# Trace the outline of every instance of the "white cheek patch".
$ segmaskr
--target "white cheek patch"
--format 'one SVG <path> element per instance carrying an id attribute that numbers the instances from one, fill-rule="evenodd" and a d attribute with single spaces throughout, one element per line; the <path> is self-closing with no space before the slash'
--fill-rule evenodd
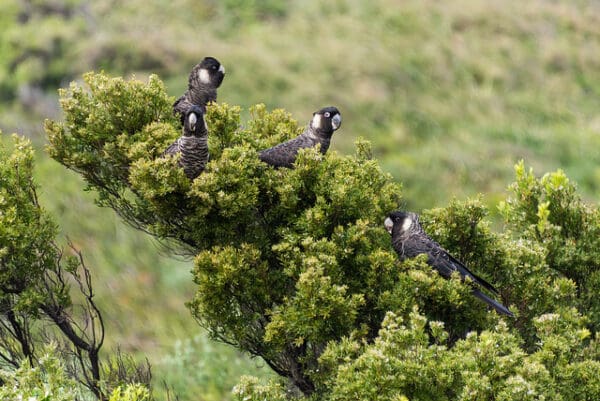
<path id="1" fill-rule="evenodd" d="M 404 221 L 401 228 L 402 232 L 405 232 L 409 230 L 412 225 L 413 219 L 407 216 L 404 220 Z"/>
<path id="2" fill-rule="evenodd" d="M 210 78 L 209 71 L 206 69 L 203 68 L 198 71 L 198 77 L 201 83 L 206 84 L 210 83 Z"/>
<path id="3" fill-rule="evenodd" d="M 319 114 L 315 114 L 312 120 L 312 124 L 313 128 L 321 128 L 321 122 L 322 116 Z"/>

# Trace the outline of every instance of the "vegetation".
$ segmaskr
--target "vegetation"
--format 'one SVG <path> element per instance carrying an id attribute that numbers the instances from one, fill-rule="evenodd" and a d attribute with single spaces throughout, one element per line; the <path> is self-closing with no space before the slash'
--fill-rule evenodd
<path id="1" fill-rule="evenodd" d="M 28 142 L 15 136 L 14 148 L 10 153 L 0 148 L 0 203 L 2 210 L 0 218 L 0 368 L 15 372 L 0 380 L 4 391 L 17 392 L 22 399 L 30 392 L 34 395 L 42 391 L 68 399 L 80 393 L 75 383 L 80 384 L 100 400 L 107 400 L 109 393 L 122 384 L 139 384 L 150 387 L 150 373 L 147 367 L 135 365 L 130 359 L 118 352 L 113 359 L 102 358 L 100 353 L 105 337 L 104 321 L 100 310 L 96 304 L 90 271 L 86 266 L 81 253 L 71 246 L 69 256 L 55 243 L 56 225 L 39 204 L 35 183 L 32 176 L 33 152 Z M 49 341 L 59 344 L 53 349 L 40 351 L 40 347 Z M 63 359 L 57 359 L 49 355 L 58 352 Z M 74 387 L 73 393 L 65 390 L 63 386 Z"/>
<path id="2" fill-rule="evenodd" d="M 35 367 L 30 366 L 27 362 L 13 372 L 0 371 L 3 384 L 0 388 L 0 398 L 7 400 L 41 400 L 64 401 L 80 401 L 86 397 L 79 387 L 77 382 L 69 377 L 68 370 L 62 361 L 56 357 L 56 349 L 48 348 L 39 360 L 39 364 Z M 109 396 L 108 401 L 151 401 L 151 394 L 147 387 L 140 384 L 129 384 L 114 389 Z"/>
<path id="3" fill-rule="evenodd" d="M 143 79 L 151 73 L 160 74 L 172 96 L 183 93 L 189 69 L 205 55 L 219 57 L 228 71 L 218 99 L 247 109 L 254 104 L 265 103 L 269 109 L 283 107 L 303 124 L 318 107 L 335 104 L 344 116 L 344 128 L 332 143 L 334 148 L 350 154 L 356 137 L 363 136 L 373 142 L 373 151 L 384 169 L 405 185 L 407 205 L 419 209 L 442 205 L 455 196 L 462 198 L 484 192 L 495 202 L 511 178 L 510 166 L 523 158 L 539 172 L 562 168 L 580 184 L 586 198 L 598 194 L 598 125 L 597 116 L 600 82 L 598 15 L 592 1 L 507 1 L 498 7 L 481 0 L 461 0 L 448 5 L 433 0 L 396 2 L 392 0 L 362 2 L 357 0 L 315 1 L 228 1 L 126 2 L 57 1 L 70 11 L 61 14 L 49 7 L 33 7 L 48 1 L 31 1 L 29 20 L 18 19 L 22 7 L 17 0 L 8 0 L 0 7 L 8 32 L 0 38 L 0 48 L 6 48 L 0 62 L 0 82 L 8 83 L 22 106 L 0 106 L 2 128 L 40 132 L 39 127 L 25 122 L 32 111 L 25 86 L 47 88 L 79 78 L 82 72 L 102 69 L 114 75 L 134 74 Z M 53 49 L 39 40 L 64 44 L 46 57 L 63 66 L 61 78 L 43 78 L 51 71 L 29 48 Z M 57 102 L 42 98 L 35 104 L 44 106 L 41 119 L 48 117 Z M 29 71 L 47 84 L 32 85 L 35 80 L 20 70 Z M 43 23 L 45 35 L 33 35 Z M 26 107 L 25 116 L 14 111 Z"/>
<path id="4" fill-rule="evenodd" d="M 345 122 L 331 144 L 346 171 L 370 151 L 355 142 L 362 135 L 372 144 L 371 157 L 402 186 L 400 206 L 422 212 L 427 228 L 442 244 L 503 290 L 503 299 L 520 311 L 517 320 L 503 326 L 481 309 L 457 283 L 434 280 L 424 265 L 396 265 L 375 218 L 366 225 L 380 234 L 381 248 L 401 277 L 393 277 L 394 289 L 382 295 L 378 319 L 386 319 L 379 339 L 375 323 L 325 350 L 320 363 L 337 384 L 323 376 L 311 378 L 329 398 L 348 396 L 353 375 L 379 355 L 396 356 L 399 335 L 413 335 L 403 350 L 423 349 L 423 367 L 438 365 L 452 378 L 435 376 L 441 390 L 467 388 L 459 370 L 480 372 L 481 383 L 494 383 L 493 389 L 522 387 L 550 398 L 584 398 L 585 394 L 564 395 L 565 383 L 586 382 L 585 374 L 594 371 L 598 308 L 592 292 L 597 286 L 597 207 L 585 205 L 598 194 L 598 92 L 600 87 L 597 7 L 589 1 L 504 1 L 500 7 L 478 0 L 452 2 L 379 0 L 372 2 L 349 0 L 289 2 L 262 1 L 91 2 L 87 0 L 9 0 L 0 2 L 0 128 L 27 134 L 38 149 L 46 140 L 41 126 L 44 118 L 63 121 L 55 91 L 75 79 L 82 88 L 81 73 L 104 70 L 111 76 L 136 76 L 144 83 L 154 73 L 152 100 L 169 103 L 167 93 L 176 97 L 183 92 L 190 67 L 205 55 L 217 56 L 228 70 L 218 97 L 222 104 L 211 111 L 212 149 L 218 160 L 242 160 L 253 178 L 263 166 L 251 164 L 254 150 L 288 136 L 318 108 L 332 103 L 340 108 Z M 173 259 L 171 251 L 195 256 L 205 232 L 183 244 L 163 221 L 143 226 L 163 240 L 159 242 L 123 224 L 112 210 L 94 207 L 95 192 L 82 192 L 83 180 L 39 151 L 35 153 L 39 200 L 60 224 L 51 237 L 58 247 L 83 249 L 95 286 L 95 299 L 106 320 L 105 351 L 119 346 L 142 364 L 147 356 L 153 366 L 155 397 L 165 397 L 163 379 L 183 399 L 215 400 L 264 395 L 277 400 L 288 388 L 276 380 L 269 384 L 270 368 L 258 359 L 250 360 L 234 348 L 207 339 L 182 304 L 201 310 L 203 302 L 204 280 L 212 260 L 232 249 L 204 250 L 194 264 L 195 284 L 190 278 L 191 259 Z M 164 110 L 158 125 L 153 110 L 146 120 L 130 122 L 134 138 L 127 138 L 114 149 L 136 179 L 111 182 L 139 212 L 147 212 L 176 195 L 159 192 L 180 173 L 157 164 L 162 141 L 176 137 L 179 129 Z M 293 294 L 305 266 L 297 263 L 305 251 L 319 259 L 338 239 L 325 226 L 311 244 L 292 237 L 281 240 L 295 248 L 267 250 L 298 264 L 284 280 Z M 484 357 L 497 364 L 485 371 L 481 364 L 465 366 L 458 362 L 475 356 L 459 346 L 483 344 L 484 334 L 506 352 L 504 361 L 519 361 L 501 372 L 498 358 Z M 329 277 L 331 286 L 347 286 L 344 306 L 361 313 L 369 308 L 348 271 Z M 264 200 L 232 194 L 266 188 L 261 177 L 244 187 L 227 188 L 231 197 L 210 205 L 209 214 L 243 201 L 252 207 Z M 224 174 L 211 174 L 193 196 L 212 193 L 238 173 L 238 166 L 229 166 Z M 413 398 L 401 381 L 381 383 L 384 373 L 364 379 L 387 389 L 381 397 Z M 297 298 L 273 312 L 281 325 L 302 305 Z M 272 328 L 273 338 L 295 338 L 301 329 Z M 396 377 L 408 369 L 405 358 L 387 365 Z M 520 160 L 516 182 L 504 193 L 513 165 Z M 435 328 L 443 320 L 447 338 L 433 341 Z M 322 166 L 339 167 L 326 157 L 314 173 L 322 177 Z M 538 172 L 564 169 L 537 179 L 526 165 Z M 107 100 L 105 113 L 113 102 L 130 103 L 114 95 Z M 549 343 L 565 354 L 540 352 Z M 242 373 L 261 377 L 244 379 L 229 395 Z M 88 137 L 110 142 L 99 130 Z M 254 254 L 249 251 L 235 254 L 245 261 Z M 90 162 L 103 161 L 90 148 Z M 465 337 L 465 329 L 477 329 L 477 336 Z M 474 316 L 458 321 L 470 307 Z M 360 320 L 344 320 L 347 330 Z M 108 116 L 92 113 L 99 124 Z M 507 392 L 498 397 L 526 398 Z M 357 391 L 369 387 L 356 380 Z M 220 149 L 225 142 L 237 151 Z M 302 225 L 291 228 L 298 231 L 312 228 Z M 447 315 L 458 306 L 456 318 Z M 423 329 L 429 340 L 421 343 Z M 242 124 L 240 131 L 227 124 Z M 156 176 L 162 170 L 173 175 Z"/>
<path id="5" fill-rule="evenodd" d="M 532 399 L 596 399 L 600 394 L 597 325 L 600 256 L 598 250 L 599 210 L 587 207 L 579 198 L 574 186 L 560 170 L 538 179 L 518 163 L 511 195 L 499 207 L 507 226 L 503 233 L 492 232 L 486 207 L 477 199 L 425 212 L 425 228 L 448 249 L 500 288 L 502 300 L 516 312 L 516 318 L 506 321 L 477 302 L 458 278 L 447 281 L 432 273 L 422 257 L 399 263 L 381 221 L 386 212 L 400 207 L 400 187 L 378 167 L 367 141 L 358 140 L 353 157 L 330 152 L 323 156 L 314 149 L 301 151 L 293 169 L 275 169 L 259 161 L 257 151 L 295 136 L 301 128 L 282 110 L 267 111 L 263 104 L 250 108 L 251 119 L 241 124 L 239 107 L 212 105 L 208 108 L 211 160 L 201 176 L 190 182 L 175 160 L 161 157 L 161 151 L 179 135 L 170 106 L 171 100 L 155 75 L 147 83 L 86 73 L 85 87 L 74 85 L 60 93 L 65 122 L 47 121 L 51 157 L 83 176 L 99 204 L 114 209 L 127 223 L 156 237 L 178 253 L 194 255 L 195 298 L 187 304 L 191 313 L 212 337 L 263 359 L 280 378 L 265 384 L 246 377 L 233 392 L 240 399 L 285 399 L 298 395 L 315 400 L 370 399 Z"/>

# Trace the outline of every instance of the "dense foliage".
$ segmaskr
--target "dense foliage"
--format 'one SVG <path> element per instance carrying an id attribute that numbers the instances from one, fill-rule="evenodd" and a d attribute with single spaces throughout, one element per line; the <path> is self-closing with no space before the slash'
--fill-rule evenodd
<path id="1" fill-rule="evenodd" d="M 79 401 L 92 398 L 82 391 L 77 382 L 70 377 L 64 362 L 57 355 L 57 348 L 49 346 L 41 356 L 35 367 L 26 362 L 15 371 L 0 370 L 0 378 L 3 384 L 0 388 L 0 399 L 6 400 Z M 148 388 L 140 384 L 128 384 L 114 389 L 109 395 L 108 401 L 151 401 L 151 395 Z"/>
<path id="2" fill-rule="evenodd" d="M 174 160 L 160 157 L 162 150 L 180 134 L 161 81 L 154 75 L 146 83 L 87 73 L 84 87 L 75 84 L 60 93 L 65 122 L 46 121 L 51 156 L 84 177 L 100 205 L 112 208 L 130 224 L 166 242 L 174 251 L 194 255 L 194 279 L 198 291 L 188 305 L 196 320 L 216 338 L 261 358 L 293 387 L 274 382 L 264 385 L 248 377 L 234 391 L 239 399 L 283 399 L 298 390 L 311 399 L 497 399 L 596 399 L 599 395 L 598 301 L 592 295 L 598 291 L 597 233 L 600 225 L 598 210 L 585 205 L 577 195 L 574 185 L 559 171 L 538 179 L 520 163 L 510 197 L 499 206 L 507 222 L 503 233 L 494 232 L 481 199 L 452 203 L 446 208 L 426 211 L 422 219 L 426 230 L 448 250 L 500 289 L 502 301 L 514 310 L 517 318 L 508 320 L 486 310 L 458 279 L 445 280 L 433 273 L 422 258 L 399 263 L 381 222 L 387 213 L 400 206 L 400 189 L 372 158 L 369 142 L 358 141 L 352 157 L 330 152 L 324 157 L 314 150 L 301 151 L 293 169 L 274 169 L 258 161 L 257 151 L 296 135 L 300 128 L 287 112 L 254 105 L 246 122 L 240 121 L 240 108 L 221 104 L 208 107 L 211 158 L 205 172 L 190 183 Z"/>
<path id="3" fill-rule="evenodd" d="M 80 399 L 81 395 L 88 397 L 92 394 L 100 400 L 107 400 L 111 392 L 121 385 L 149 386 L 150 374 L 146 367 L 138 366 L 120 352 L 109 358 L 99 355 L 106 336 L 103 317 L 95 301 L 90 270 L 86 267 L 81 253 L 72 246 L 65 250 L 56 244 L 57 227 L 50 216 L 38 202 L 37 187 L 33 178 L 33 149 L 28 141 L 15 135 L 13 148 L 9 151 L 2 145 L 0 149 L 0 399 L 28 399 L 32 398 L 70 400 Z M 51 350 L 42 347 L 49 342 L 57 344 Z M 117 395 L 114 400 L 126 400 Z"/>
<path id="4" fill-rule="evenodd" d="M 363 294 L 362 283 L 370 270 L 379 268 L 380 248 L 386 245 L 387 236 L 379 221 L 385 212 L 398 206 L 398 189 L 370 158 L 367 145 L 362 143 L 354 157 L 340 157 L 333 153 L 324 157 L 314 150 L 302 152 L 294 169 L 276 170 L 259 161 L 256 151 L 297 135 L 298 127 L 288 114 L 278 110 L 268 113 L 263 105 L 252 108 L 253 118 L 246 129 L 239 128 L 239 108 L 223 105 L 209 108 L 207 119 L 213 133 L 210 137 L 211 160 L 200 179 L 189 182 L 174 160 L 157 156 L 179 134 L 174 127 L 169 98 L 160 89 L 157 77 L 151 77 L 147 85 L 89 74 L 85 77 L 90 91 L 76 86 L 63 93 L 64 123 L 48 122 L 47 127 L 51 144 L 50 154 L 68 167 L 82 173 L 90 187 L 98 191 L 98 202 L 113 208 L 131 224 L 162 238 L 171 239 L 184 246 L 180 251 L 197 253 L 195 280 L 200 287 L 195 300 L 189 304 L 195 316 L 218 338 L 264 358 L 278 373 L 291 377 L 306 391 L 312 391 L 312 381 L 306 377 L 305 366 L 316 365 L 316 360 L 327 341 L 348 333 L 358 324 L 374 332 L 378 320 L 360 311 L 377 304 L 377 294 Z M 306 331 L 305 323 L 322 315 L 332 315 L 324 327 Z M 304 323 L 288 328 L 283 322 L 297 315 Z M 314 316 L 303 316 L 303 310 L 309 306 Z M 337 255 L 333 253 L 338 246 L 346 249 Z M 122 113 L 114 109 L 118 98 Z M 311 257 L 306 259 L 303 255 L 308 249 Z"/>
<path id="5" fill-rule="evenodd" d="M 584 207 L 567 216 L 555 205 L 598 198 L 599 176 L 600 36 L 597 3 L 584 0 L 508 0 L 494 4 L 484 0 L 442 2 L 435 0 L 327 0 L 278 1 L 274 0 L 133 0 L 125 2 L 78 0 L 2 0 L 0 12 L 0 130 L 25 134 L 38 146 L 45 141 L 41 122 L 44 118 L 61 119 L 55 90 L 90 70 L 145 79 L 152 73 L 160 74 L 170 95 L 182 94 L 190 67 L 207 54 L 218 57 L 228 69 L 218 100 L 241 106 L 240 119 L 245 126 L 251 105 L 264 101 L 268 110 L 282 106 L 303 124 L 317 106 L 334 103 L 344 114 L 344 127 L 334 136 L 333 147 L 343 154 L 353 154 L 356 136 L 366 136 L 382 168 L 403 184 L 401 201 L 414 211 L 447 204 L 454 195 L 461 200 L 480 192 L 485 194 L 478 207 L 463 207 L 471 202 L 456 202 L 449 207 L 461 219 L 437 219 L 438 210 L 426 212 L 423 221 L 432 216 L 428 227 L 445 246 L 470 258 L 470 267 L 490 281 L 499 280 L 494 263 L 505 257 L 483 244 L 478 253 L 459 245 L 468 239 L 459 224 L 475 224 L 474 235 L 493 242 L 498 230 L 517 243 L 499 240 L 508 253 L 531 251 L 518 268 L 502 262 L 502 268 L 523 269 L 519 276 L 527 282 L 516 286 L 502 282 L 503 300 L 523 304 L 519 310 L 554 310 L 554 295 L 561 302 L 577 282 L 576 296 L 567 297 L 585 316 L 593 337 L 598 320 L 593 295 L 597 280 L 594 238 L 596 207 Z M 67 234 L 84 252 L 96 284 L 95 299 L 105 314 L 107 331 L 104 350 L 120 344 L 125 352 L 134 352 L 140 362 L 148 357 L 153 367 L 155 389 L 166 381 L 182 399 L 225 400 L 240 374 L 265 375 L 266 364 L 244 358 L 236 348 L 208 340 L 204 330 L 198 330 L 182 303 L 193 296 L 195 284 L 189 278 L 189 261 L 169 258 L 151 237 L 121 224 L 116 213 L 93 206 L 93 193 L 82 191 L 82 180 L 39 151 L 35 154 L 39 200 L 60 224 L 56 231 Z M 553 175 L 547 175 L 543 184 L 524 168 L 522 172 L 531 178 L 522 182 L 526 198 L 516 188 L 499 210 L 496 206 L 511 175 L 511 166 L 523 157 L 538 173 L 562 168 L 579 186 L 567 185 L 571 193 L 556 190 L 556 198 L 544 189 Z M 532 353 L 538 342 L 533 325 L 519 325 L 525 339 L 523 348 Z M 436 311 L 445 304 L 434 296 L 420 302 L 437 302 L 430 311 L 418 310 L 432 320 L 442 319 Z M 461 328 L 446 326 L 451 344 L 461 337 Z M 194 249 L 177 241 L 168 245 L 193 255 Z M 268 390 L 257 378 L 246 380 L 257 391 Z M 574 224 L 575 230 L 564 235 L 563 217 Z M 174 138 L 178 127 L 156 132 Z M 505 227 L 499 227 L 500 210 L 505 210 Z M 486 258 L 485 269 L 479 267 L 477 256 Z M 546 218 L 546 201 L 555 204 Z M 430 273 L 425 267 L 417 268 L 421 275 Z M 411 317 L 401 314 L 405 325 Z M 402 290 L 392 296 L 404 297 Z M 467 292 L 462 299 L 471 302 Z"/>

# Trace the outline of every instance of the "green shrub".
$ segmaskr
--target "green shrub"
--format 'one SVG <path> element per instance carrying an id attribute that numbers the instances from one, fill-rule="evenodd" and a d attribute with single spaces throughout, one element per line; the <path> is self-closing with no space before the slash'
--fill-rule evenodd
<path id="1" fill-rule="evenodd" d="M 265 384 L 245 377 L 233 393 L 239 399 L 281 399 L 300 393 L 313 400 L 370 399 L 398 400 L 555 399 L 596 399 L 599 382 L 596 301 L 592 295 L 598 291 L 597 243 L 598 210 L 584 205 L 561 171 L 537 179 L 520 164 L 510 197 L 500 206 L 509 227 L 503 232 L 494 232 L 482 199 L 452 202 L 448 207 L 423 212 L 423 225 L 432 236 L 473 270 L 499 288 L 501 300 L 515 312 L 516 318 L 508 320 L 485 308 L 459 279 L 443 280 L 420 258 L 399 262 L 382 223 L 387 213 L 400 207 L 401 190 L 371 157 L 369 142 L 358 141 L 353 155 L 342 156 L 332 151 L 323 156 L 312 148 L 301 151 L 293 169 L 274 169 L 258 161 L 257 151 L 297 135 L 299 129 L 288 113 L 259 106 L 252 107 L 249 122 L 240 122 L 240 108 L 219 104 L 208 107 L 210 161 L 205 172 L 190 183 L 175 163 L 160 157 L 160 151 L 180 134 L 170 112 L 170 99 L 156 76 L 146 83 L 90 74 L 85 76 L 86 88 L 75 85 L 60 94 L 66 122 L 46 121 L 51 156 L 84 177 L 100 205 L 113 208 L 125 221 L 168 243 L 174 250 L 195 256 L 193 273 L 198 292 L 188 305 L 194 317 L 215 338 L 261 358 L 283 379 Z M 580 380 L 577 392 L 569 391 L 568 384 Z"/>
<path id="2" fill-rule="evenodd" d="M 142 383 L 148 387 L 150 378 L 149 369 L 136 363 L 119 353 L 107 360 L 99 355 L 105 338 L 105 328 L 102 314 L 95 301 L 91 275 L 80 252 L 70 243 L 70 249 L 64 250 L 56 242 L 57 226 L 38 201 L 36 184 L 33 177 L 34 152 L 29 141 L 13 134 L 13 146 L 7 150 L 0 132 L 0 366 L 5 377 L 0 377 L 0 393 L 14 391 L 28 398 L 53 399 L 78 399 L 78 393 L 87 398 L 94 396 L 100 400 L 105 401 L 111 389 L 122 384 Z M 48 351 L 40 347 L 50 341 L 58 344 Z"/>
<path id="3" fill-rule="evenodd" d="M 64 364 L 60 359 L 56 357 L 56 347 L 49 346 L 39 361 L 39 365 L 35 367 L 30 366 L 27 362 L 23 363 L 21 367 L 13 371 L 0 370 L 0 399 L 5 400 L 29 400 L 52 401 L 74 401 L 81 400 L 83 395 L 80 391 L 76 381 L 68 376 Z"/>
<path id="4" fill-rule="evenodd" d="M 26 363 L 14 371 L 6 371 L 0 370 L 0 399 L 5 400 L 68 401 L 79 401 L 89 399 L 89 395 L 81 392 L 77 382 L 69 377 L 64 363 L 57 355 L 57 348 L 53 346 L 48 346 L 44 354 L 39 361 L 39 365 L 33 367 Z M 116 388 L 109 396 L 108 401 L 151 401 L 150 393 L 147 387 L 139 384 L 132 384 Z"/>

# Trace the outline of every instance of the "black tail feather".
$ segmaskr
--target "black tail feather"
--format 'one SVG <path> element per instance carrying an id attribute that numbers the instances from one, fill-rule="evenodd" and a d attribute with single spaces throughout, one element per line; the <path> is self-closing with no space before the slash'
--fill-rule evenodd
<path id="1" fill-rule="evenodd" d="M 514 315 L 507 307 L 495 300 L 489 297 L 477 289 L 473 289 L 473 294 L 478 298 L 492 307 L 498 312 L 502 314 L 506 315 L 510 317 L 514 317 Z"/>

